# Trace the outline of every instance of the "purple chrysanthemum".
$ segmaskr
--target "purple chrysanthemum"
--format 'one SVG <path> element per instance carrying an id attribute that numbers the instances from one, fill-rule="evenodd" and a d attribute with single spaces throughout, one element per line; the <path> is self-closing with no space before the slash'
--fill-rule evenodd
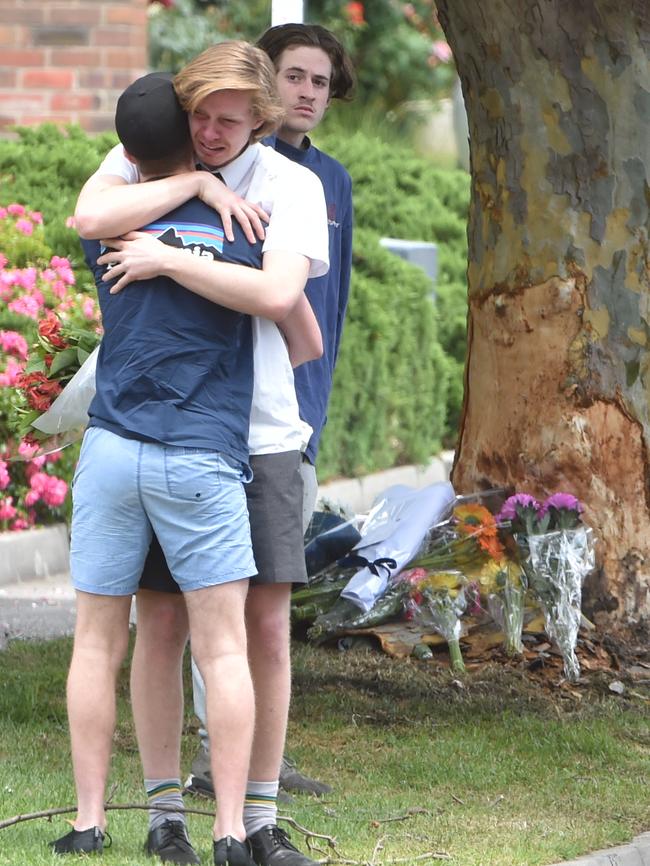
<path id="1" fill-rule="evenodd" d="M 541 508 L 541 514 L 545 514 L 552 508 L 559 510 L 573 511 L 577 514 L 581 514 L 584 509 L 579 500 L 571 494 L 559 492 L 548 497 L 543 504 Z"/>
<path id="2" fill-rule="evenodd" d="M 514 521 L 518 516 L 518 510 L 529 509 L 537 513 L 541 507 L 539 502 L 531 495 L 523 493 L 519 493 L 509 497 L 504 503 L 502 507 L 496 516 L 497 523 L 508 521 Z"/>

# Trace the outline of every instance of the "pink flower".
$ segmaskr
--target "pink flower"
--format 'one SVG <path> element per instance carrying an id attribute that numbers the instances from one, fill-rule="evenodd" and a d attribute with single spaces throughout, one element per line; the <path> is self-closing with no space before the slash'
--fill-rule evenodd
<path id="1" fill-rule="evenodd" d="M 11 203 L 7 208 L 8 213 L 14 216 L 24 216 L 26 211 L 22 205 L 15 203 Z"/>
<path id="2" fill-rule="evenodd" d="M 431 46 L 431 53 L 437 62 L 442 63 L 449 63 L 452 59 L 452 52 L 450 47 L 446 41 L 442 40 L 435 40 Z"/>
<path id="3" fill-rule="evenodd" d="M 7 365 L 4 371 L 0 375 L 0 387 L 17 387 L 18 382 L 24 371 L 24 365 L 18 362 L 13 358 L 10 357 L 7 362 Z"/>
<path id="4" fill-rule="evenodd" d="M 64 480 L 43 472 L 37 472 L 30 478 L 30 484 L 31 490 L 25 495 L 25 505 L 29 507 L 33 505 L 41 498 L 45 504 L 52 508 L 60 506 L 64 502 L 68 489 L 68 485 Z"/>
<path id="5" fill-rule="evenodd" d="M 86 319 L 93 319 L 95 316 L 95 302 L 93 298 L 89 297 L 85 297 L 82 306 L 82 313 Z"/>
<path id="6" fill-rule="evenodd" d="M 28 349 L 28 344 L 24 337 L 16 331 L 0 331 L 0 346 L 5 352 L 14 354 L 23 359 L 27 359 Z"/>
<path id="7" fill-rule="evenodd" d="M 0 219 L 4 219 L 7 217 L 8 213 L 7 209 L 3 207 L 0 207 Z"/>
<path id="8" fill-rule="evenodd" d="M 10 496 L 0 501 L 0 520 L 4 520 L 4 521 L 13 519 L 16 515 L 16 509 L 13 505 L 13 497 Z"/>
<path id="9" fill-rule="evenodd" d="M 41 496 L 40 492 L 32 489 L 26 493 L 24 499 L 24 503 L 26 507 L 32 506 L 40 500 Z"/>
<path id="10" fill-rule="evenodd" d="M 41 212 L 33 211 L 29 213 L 30 220 L 37 224 L 43 224 L 43 217 Z"/>
<path id="11" fill-rule="evenodd" d="M 65 221 L 65 226 L 69 228 L 74 229 L 76 228 L 75 220 L 74 216 L 68 216 Z"/>
<path id="12" fill-rule="evenodd" d="M 21 315 L 37 320 L 40 307 L 40 305 L 36 299 L 29 295 L 22 295 L 8 303 L 8 309 Z"/>
<path id="13" fill-rule="evenodd" d="M 8 260 L 5 256 L 4 254 L 0 253 L 0 269 L 4 269 L 4 268 L 8 262 Z"/>
<path id="14" fill-rule="evenodd" d="M 21 457 L 26 458 L 31 458 L 38 450 L 39 446 L 33 443 L 23 440 L 19 443 L 18 452 Z"/>
<path id="15" fill-rule="evenodd" d="M 29 219 L 21 218 L 16 221 L 15 228 L 26 236 L 31 236 L 33 233 L 33 223 Z"/>
<path id="16" fill-rule="evenodd" d="M 12 531 L 22 531 L 30 528 L 30 523 L 26 519 L 22 518 L 18 518 L 14 520 L 10 527 Z"/>
<path id="17" fill-rule="evenodd" d="M 15 284 L 20 286 L 26 290 L 31 292 L 35 290 L 37 278 L 37 270 L 33 267 L 30 267 L 15 271 Z"/>
<path id="18" fill-rule="evenodd" d="M 8 469 L 8 465 L 4 460 L 0 459 L 0 489 L 5 490 L 9 485 L 11 481 Z"/>

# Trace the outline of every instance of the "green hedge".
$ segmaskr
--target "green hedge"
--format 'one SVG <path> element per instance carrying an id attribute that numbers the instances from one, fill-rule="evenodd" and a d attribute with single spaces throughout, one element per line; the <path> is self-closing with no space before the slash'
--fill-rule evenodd
<path id="1" fill-rule="evenodd" d="M 462 370 L 465 353 L 466 289 L 466 214 L 469 191 L 468 177 L 464 172 L 439 169 L 407 148 L 359 134 L 350 135 L 321 131 L 316 143 L 339 159 L 353 176 L 356 223 L 351 297 L 319 463 L 319 480 L 380 470 L 398 464 L 423 461 L 440 447 L 454 445 L 462 395 Z M 111 133 L 90 138 L 76 126 L 63 133 L 52 125 L 20 129 L 17 141 L 0 140 L 0 206 L 16 201 L 44 213 L 46 242 L 59 255 L 68 257 L 77 268 L 77 283 L 85 286 L 92 281 L 83 264 L 78 239 L 64 224 L 74 209 L 78 190 L 116 139 Z M 381 235 L 438 242 L 439 272 L 435 304 L 430 299 L 431 287 L 424 273 L 378 246 Z"/>

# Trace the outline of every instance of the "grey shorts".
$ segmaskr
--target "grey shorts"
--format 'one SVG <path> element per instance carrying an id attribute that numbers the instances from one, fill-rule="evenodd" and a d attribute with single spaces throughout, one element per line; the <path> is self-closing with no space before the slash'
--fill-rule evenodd
<path id="1" fill-rule="evenodd" d="M 258 574 L 250 579 L 251 585 L 283 583 L 305 583 L 307 579 L 304 552 L 303 527 L 303 481 L 301 472 L 302 454 L 296 450 L 277 454 L 251 456 L 249 461 L 253 474 L 253 481 L 245 485 L 253 551 Z M 179 592 L 178 586 L 172 577 L 155 536 L 140 579 L 140 588 L 164 592 Z"/>

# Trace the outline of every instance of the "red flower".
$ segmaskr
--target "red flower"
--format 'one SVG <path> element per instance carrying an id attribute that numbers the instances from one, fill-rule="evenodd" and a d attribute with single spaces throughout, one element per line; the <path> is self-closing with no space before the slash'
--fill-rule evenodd
<path id="1" fill-rule="evenodd" d="M 345 13 L 350 23 L 356 26 L 360 26 L 366 24 L 364 16 L 364 4 L 361 2 L 348 2 L 345 7 Z"/>
<path id="2" fill-rule="evenodd" d="M 50 344 L 56 348 L 65 349 L 68 345 L 60 336 L 61 323 L 58 317 L 52 310 L 48 310 L 46 316 L 39 323 L 38 329 L 40 336 L 47 340 Z"/>
<path id="3" fill-rule="evenodd" d="M 50 380 L 42 373 L 36 372 L 21 375 L 17 381 L 17 386 L 25 391 L 28 403 L 30 407 L 40 412 L 45 412 L 50 406 L 54 398 L 61 392 L 62 388 L 58 382 Z"/>

